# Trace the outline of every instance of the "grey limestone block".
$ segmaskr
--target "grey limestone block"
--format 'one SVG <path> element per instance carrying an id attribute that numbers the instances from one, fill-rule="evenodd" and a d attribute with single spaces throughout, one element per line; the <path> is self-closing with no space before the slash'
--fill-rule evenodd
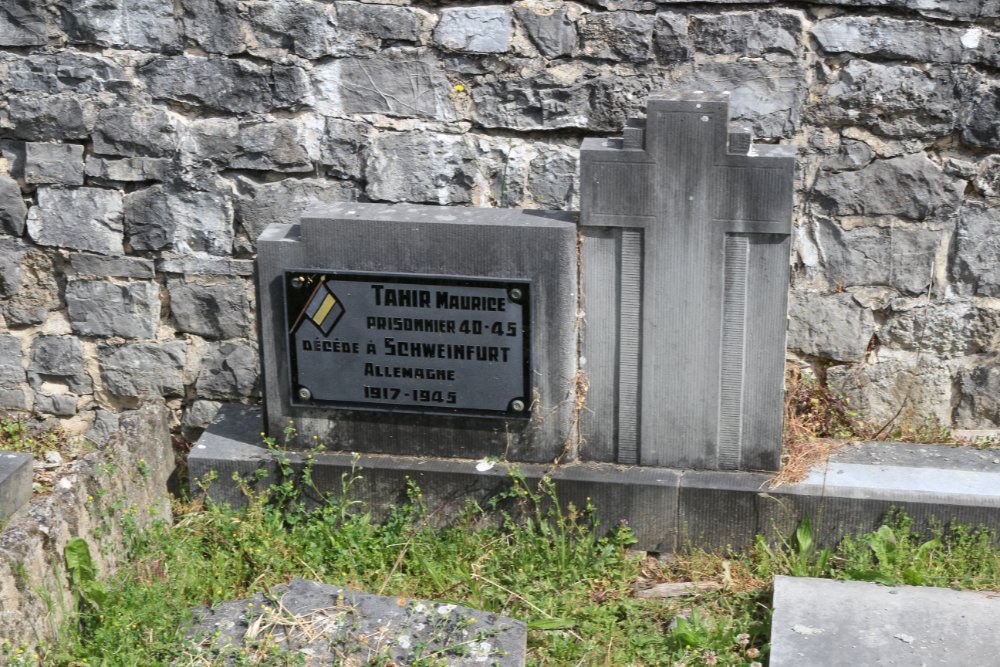
<path id="1" fill-rule="evenodd" d="M 505 456 L 517 461 L 551 461 L 562 453 L 571 434 L 573 404 L 569 399 L 575 385 L 576 231 L 572 215 L 549 212 L 398 205 L 341 203 L 309 210 L 298 225 L 271 225 L 258 240 L 258 294 L 268 431 L 279 435 L 290 417 L 307 441 L 314 436 L 335 450 L 466 457 Z M 537 401 L 530 420 L 423 414 L 377 413 L 292 406 L 282 282 L 285 268 L 306 268 L 384 273 L 465 276 L 531 281 L 530 319 L 531 379 Z"/>
<path id="2" fill-rule="evenodd" d="M 859 55 L 874 55 L 886 58 L 915 60 L 921 62 L 981 63 L 996 66 L 1000 59 L 997 33 L 976 27 L 971 28 L 943 26 L 923 21 L 904 20 L 878 16 L 839 16 L 820 20 L 813 25 L 811 32 L 824 50 L 830 53 L 851 53 Z"/>
<path id="3" fill-rule="evenodd" d="M 170 298 L 170 309 L 178 330 L 199 335 L 211 339 L 225 339 L 247 336 L 250 319 L 250 305 L 246 292 L 246 284 L 240 278 L 228 278 L 221 282 L 203 285 L 182 279 L 168 281 L 167 285 Z"/>
<path id="4" fill-rule="evenodd" d="M 653 15 L 624 11 L 596 13 L 585 16 L 579 23 L 580 49 L 581 54 L 591 57 L 626 62 L 643 62 L 650 59 L 652 55 L 651 51 L 654 19 Z"/>
<path id="5" fill-rule="evenodd" d="M 63 394 L 49 395 L 36 391 L 34 396 L 33 411 L 44 414 L 48 414 L 60 417 L 71 417 L 77 413 L 78 396 L 70 394 Z"/>
<path id="6" fill-rule="evenodd" d="M 859 170 L 818 176 L 812 192 L 823 197 L 822 205 L 834 215 L 847 216 L 867 216 L 890 215 L 919 221 L 931 217 L 945 217 L 957 211 L 961 203 L 965 184 L 962 180 L 948 175 L 922 153 L 883 160 L 877 160 Z"/>
<path id="7" fill-rule="evenodd" d="M 102 445 L 109 442 L 110 438 L 119 431 L 120 424 L 118 415 L 112 412 L 98 408 L 94 413 L 93 421 L 84 436 L 89 442 L 99 445 Z"/>
<path id="8" fill-rule="evenodd" d="M 0 174 L 0 232 L 18 237 L 23 233 L 28 210 L 17 182 L 4 174 Z"/>
<path id="9" fill-rule="evenodd" d="M 439 21 L 434 31 L 434 43 L 445 49 L 473 53 L 503 53 L 509 50 L 513 33 L 512 14 L 508 7 L 501 5 L 447 8 L 441 10 Z"/>
<path id="10" fill-rule="evenodd" d="M 327 118 L 325 131 L 320 141 L 320 163 L 327 167 L 327 174 L 338 179 L 360 179 L 363 175 L 362 155 L 365 147 L 370 142 L 369 126 L 363 123 L 331 118 Z"/>
<path id="11" fill-rule="evenodd" d="M 976 165 L 974 174 L 972 175 L 976 189 L 985 197 L 992 198 L 1000 198 L 1000 155 L 995 154 L 986 156 Z"/>
<path id="12" fill-rule="evenodd" d="M 97 280 L 70 280 L 66 286 L 66 300 L 69 319 L 74 332 L 84 336 L 107 337 L 118 337 L 136 339 L 152 338 L 155 334 L 159 321 L 160 306 L 158 285 L 151 281 L 119 283 Z"/>
<path id="13" fill-rule="evenodd" d="M 664 94 L 649 97 L 646 122 L 634 122 L 637 147 L 627 147 L 621 139 L 586 139 L 581 146 L 581 216 L 584 318 L 581 349 L 589 382 L 586 409 L 580 414 L 584 457 L 621 463 L 683 468 L 777 470 L 780 453 L 794 148 L 779 146 L 753 146 L 749 154 L 730 152 L 728 96 L 701 92 L 679 100 Z"/>
<path id="14" fill-rule="evenodd" d="M 206 399 L 221 400 L 230 400 L 253 397 L 260 394 L 260 370 L 257 352 L 253 346 L 241 341 L 232 342 L 210 343 L 202 359 L 195 387 L 198 396 Z"/>
<path id="15" fill-rule="evenodd" d="M 181 396 L 184 392 L 184 368 L 186 360 L 186 344 L 182 341 L 171 341 L 157 344 L 103 345 L 98 347 L 98 356 L 103 387 L 113 395 L 122 397 Z"/>
<path id="16" fill-rule="evenodd" d="M 0 409 L 11 411 L 28 411 L 32 406 L 32 402 L 30 399 L 29 393 L 20 388 L 6 389 L 0 388 Z"/>
<path id="17" fill-rule="evenodd" d="M 50 29 L 45 20 L 36 9 L 31 0 L 9 0 L 4 12 L 0 16 L 0 46 L 12 46 L 16 47 L 33 46 L 41 46 L 48 43 Z"/>
<path id="18" fill-rule="evenodd" d="M 682 62 L 689 60 L 692 54 L 693 49 L 689 33 L 689 19 L 687 14 L 668 11 L 656 12 L 654 24 L 654 45 L 657 54 L 662 61 L 667 63 Z"/>
<path id="19" fill-rule="evenodd" d="M 237 153 L 240 130 L 239 119 L 228 117 L 191 118 L 182 126 L 178 146 L 188 161 L 201 161 L 225 164 Z"/>
<path id="20" fill-rule="evenodd" d="M 858 362 L 864 360 L 871 339 L 875 332 L 875 319 L 872 311 L 859 305 L 850 293 L 824 294 L 796 290 L 791 292 L 789 302 L 788 348 L 808 355 L 849 362 Z"/>
<path id="21" fill-rule="evenodd" d="M 1000 129 L 995 119 L 996 111 L 1000 106 L 1000 80 L 982 77 L 977 83 L 976 87 L 968 100 L 961 106 L 962 112 L 959 121 L 962 140 L 971 146 L 989 148 L 1000 148 Z"/>
<path id="22" fill-rule="evenodd" d="M 247 48 L 246 32 L 238 10 L 236 0 L 181 0 L 180 7 L 182 11 L 181 18 L 184 35 L 208 53 L 230 55 L 245 52 Z"/>
<path id="23" fill-rule="evenodd" d="M 91 393 L 93 386 L 91 378 L 85 370 L 85 360 L 83 346 L 79 339 L 71 336 L 40 335 L 32 342 L 30 363 L 27 370 L 29 382 L 34 389 L 39 390 L 45 382 L 53 382 L 65 384 L 69 390 L 77 394 Z"/>
<path id="24" fill-rule="evenodd" d="M 297 221 L 304 209 L 318 204 L 357 199 L 359 194 L 355 185 L 350 182 L 325 179 L 285 179 L 268 183 L 258 183 L 243 177 L 238 177 L 236 183 L 241 196 L 237 197 L 235 203 L 236 220 L 251 241 L 255 241 L 269 224 L 291 224 Z"/>
<path id="25" fill-rule="evenodd" d="M 958 376 L 958 380 L 960 396 L 955 414 L 955 424 L 961 428 L 992 429 L 1000 427 L 1000 366 L 996 365 L 995 360 L 980 359 L 977 365 L 962 370 Z"/>
<path id="26" fill-rule="evenodd" d="M 395 202 L 435 203 L 440 204 L 468 204 L 471 200 L 471 191 L 477 168 L 474 150 L 466 138 L 462 136 L 413 132 L 378 134 L 367 150 L 366 172 L 368 196 L 374 199 Z"/>
<path id="27" fill-rule="evenodd" d="M 306 79 L 301 68 L 290 66 L 265 66 L 242 60 L 195 56 L 161 56 L 137 69 L 138 76 L 144 81 L 154 99 L 171 100 L 234 113 L 265 113 L 278 108 L 298 108 L 307 97 Z M 217 81 L 231 81 L 232 85 L 218 86 Z"/>
<path id="28" fill-rule="evenodd" d="M 816 222 L 816 241 L 826 268 L 826 275 L 832 286 L 888 286 L 908 294 L 924 294 L 935 281 L 935 269 L 936 259 L 953 232 L 949 229 L 937 230 L 920 228 L 914 225 L 864 226 L 846 230 L 834 222 L 819 218 Z"/>
<path id="29" fill-rule="evenodd" d="M 123 211 L 121 194 L 116 190 L 87 187 L 64 189 L 48 186 L 38 187 L 37 196 L 38 203 L 29 210 L 27 220 L 28 235 L 38 244 L 94 252 L 106 255 L 123 255 Z"/>
<path id="30" fill-rule="evenodd" d="M 233 208 L 229 197 L 222 188 L 205 191 L 185 189 L 177 191 L 164 185 L 155 185 L 126 195 L 124 199 L 124 219 L 129 243 L 134 250 L 172 250 L 183 253 L 194 251 L 200 251 L 219 256 L 228 256 L 232 253 L 233 233 Z"/>
<path id="31" fill-rule="evenodd" d="M 91 94 L 108 93 L 111 99 L 124 99 L 134 85 L 132 78 L 125 68 L 106 56 L 67 50 L 48 53 L 35 53 L 15 56 L 8 62 L 7 83 L 10 90 L 15 92 L 68 93 L 78 96 Z M 72 76 L 65 75 L 72 72 Z"/>
<path id="32" fill-rule="evenodd" d="M 216 401 L 202 400 L 195 400 L 184 409 L 181 424 L 182 433 L 184 437 L 193 442 L 199 437 L 207 426 L 216 416 L 222 404 Z"/>
<path id="33" fill-rule="evenodd" d="M 577 32 L 575 24 L 570 16 L 569 9 L 564 3 L 547 3 L 533 2 L 514 4 L 514 12 L 517 18 L 525 27 L 532 41 L 542 55 L 553 58 L 572 54 L 577 48 Z"/>
<path id="34" fill-rule="evenodd" d="M 26 378 L 25 369 L 23 364 L 24 358 L 21 341 L 17 337 L 7 334 L 0 334 L 0 386 L 8 387 L 22 383 Z"/>
<path id="35" fill-rule="evenodd" d="M 781 9 L 774 10 L 767 9 L 754 11 L 690 15 L 688 32 L 694 49 L 700 53 L 715 55 L 723 54 L 758 57 L 771 53 L 779 53 L 797 57 L 802 50 L 804 19 L 800 12 Z"/>
<path id="36" fill-rule="evenodd" d="M 25 145 L 25 156 L 24 175 L 26 183 L 39 184 L 83 185 L 84 179 L 83 145 L 74 144 L 59 144 L 30 142 Z"/>
<path id="37" fill-rule="evenodd" d="M 253 260 L 246 260 L 228 259 L 217 257 L 164 257 L 156 262 L 157 271 L 169 274 L 182 274 L 186 276 L 253 276 Z"/>
<path id="38" fill-rule="evenodd" d="M 77 95 L 70 92 L 57 93 L 59 94 L 29 93 L 12 96 L 8 103 L 8 116 L 11 126 L 10 132 L 12 136 L 35 141 L 43 141 L 54 140 L 58 141 L 87 139 L 95 125 L 98 112 L 97 103 L 84 95 Z"/>
<path id="39" fill-rule="evenodd" d="M 111 2 L 73 2 L 67 9 L 72 17 L 67 23 L 67 33 L 70 41 L 76 43 L 95 44 L 100 46 L 166 52 L 180 52 L 183 47 L 183 40 L 175 14 L 172 0 L 115 0 Z"/>
<path id="40" fill-rule="evenodd" d="M 93 137 L 95 152 L 99 154 L 124 156 L 130 158 L 145 156 L 160 156 L 172 154 L 178 145 L 178 133 L 175 120 L 163 109 L 156 107 L 133 107 L 112 107 L 99 112 Z"/>
<path id="41" fill-rule="evenodd" d="M 1000 297 L 1000 216 L 1000 209 L 968 202 L 962 209 L 956 239 L 955 257 L 952 272 L 958 288 L 981 296 Z"/>
<path id="42" fill-rule="evenodd" d="M 575 199 L 578 194 L 578 152 L 571 149 L 543 144 L 535 144 L 539 154 L 531 160 L 529 167 L 528 190 L 533 201 L 540 209 L 563 210 L 572 210 L 578 207 Z"/>
<path id="43" fill-rule="evenodd" d="M 455 119 L 457 114 L 449 98 L 451 87 L 440 62 L 431 57 L 430 53 L 407 48 L 390 48 L 370 57 L 344 58 L 321 63 L 314 67 L 311 74 L 316 96 L 314 107 L 323 116 L 339 116 L 374 113 L 402 117 L 429 118 L 445 121 Z"/>
<path id="44" fill-rule="evenodd" d="M 0 296 L 3 300 L 0 304 L 0 311 L 9 326 L 37 325 L 45 321 L 50 311 L 60 307 L 59 289 L 51 257 L 46 253 L 18 239 L 0 237 Z"/>
<path id="45" fill-rule="evenodd" d="M 942 424 L 950 422 L 952 401 L 956 399 L 953 372 L 946 360 L 938 360 L 933 354 L 907 356 L 903 358 L 879 358 L 873 363 L 834 366 L 827 370 L 827 383 L 838 393 L 850 399 L 850 405 L 868 419 L 881 425 L 895 418 L 900 423 L 920 426 L 925 418 L 935 418 Z"/>
<path id="46" fill-rule="evenodd" d="M 898 303 L 894 304 L 879 332 L 879 343 L 895 349 L 929 352 L 933 352 L 940 357 L 946 358 L 997 351 L 1000 342 L 996 335 L 1000 330 L 1000 310 L 981 307 L 970 301 L 928 302 L 921 299 L 913 307 L 900 311 Z"/>
<path id="47" fill-rule="evenodd" d="M 853 58 L 837 72 L 835 80 L 824 90 L 819 89 L 817 102 L 809 112 L 817 124 L 843 124 L 860 125 L 887 137 L 931 137 L 947 135 L 955 129 L 959 121 L 960 110 L 968 107 L 970 101 L 956 96 L 956 91 L 968 90 L 967 75 L 954 68 L 943 66 L 918 67 L 910 64 L 870 62 Z"/>
<path id="48" fill-rule="evenodd" d="M 419 42 L 432 23 L 433 15 L 420 8 L 356 2 L 335 2 L 338 27 L 352 33 L 359 33 L 385 40 Z"/>
<path id="49" fill-rule="evenodd" d="M 80 253 L 70 253 L 69 258 L 70 269 L 77 277 L 98 278 L 128 278 L 152 281 L 155 276 L 154 263 L 150 260 L 137 257 L 110 257 Z"/>
<path id="50" fill-rule="evenodd" d="M 315 132 L 301 120 L 287 120 L 280 119 L 266 122 L 257 121 L 240 125 L 236 153 L 229 160 L 229 167 L 236 169 L 293 172 L 306 172 L 313 171 L 313 159 L 318 156 L 318 143 Z"/>
<path id="51" fill-rule="evenodd" d="M 306 3 L 295 0 L 274 0 L 267 2 L 253 2 L 245 5 L 245 11 L 239 13 L 244 16 L 253 35 L 253 43 L 247 48 L 255 53 L 265 53 L 269 49 L 287 50 L 305 59 L 314 59 L 329 55 L 341 56 L 357 53 L 358 46 L 350 33 L 339 30 L 334 19 L 333 7 L 325 3 Z"/>

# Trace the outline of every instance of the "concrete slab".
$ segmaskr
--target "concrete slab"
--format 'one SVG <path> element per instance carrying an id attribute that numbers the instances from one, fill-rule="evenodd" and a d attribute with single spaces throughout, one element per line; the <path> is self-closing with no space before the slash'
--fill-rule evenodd
<path id="1" fill-rule="evenodd" d="M 531 483 L 551 476 L 561 501 L 583 508 L 588 500 L 596 506 L 601 526 L 609 527 L 627 520 L 639 538 L 638 548 L 661 553 L 687 547 L 718 548 L 747 548 L 759 533 L 773 541 L 791 535 L 804 516 L 810 517 L 818 544 L 833 546 L 847 534 L 856 534 L 876 529 L 894 506 L 904 509 L 912 518 L 917 531 L 936 521 L 988 527 L 1000 532 L 1000 467 L 977 449 L 880 442 L 852 446 L 810 472 L 804 481 L 769 489 L 770 474 L 738 471 L 697 471 L 603 463 L 578 463 L 567 465 L 513 464 L 471 459 L 365 454 L 355 457 L 351 452 L 324 452 L 317 456 L 313 479 L 321 490 L 339 490 L 343 473 L 359 468 L 362 478 L 353 491 L 375 509 L 406 501 L 407 477 L 419 484 L 430 506 L 461 509 L 466 498 L 484 500 L 508 487 L 513 469 Z M 207 490 L 213 500 L 238 505 L 246 501 L 240 486 L 231 480 L 234 472 L 246 480 L 256 474 L 260 489 L 276 480 L 277 466 L 273 454 L 260 444 L 263 419 L 259 408 L 228 404 L 194 447 L 188 461 L 193 487 L 214 471 L 216 479 Z M 292 449 L 285 454 L 296 470 L 304 465 L 304 452 Z"/>
<path id="2" fill-rule="evenodd" d="M 33 479 L 32 458 L 28 453 L 2 451 L 0 455 L 0 521 L 4 521 L 10 516 L 30 501 L 32 494 L 32 483 Z"/>
<path id="3" fill-rule="evenodd" d="M 998 594 L 923 587 L 890 587 L 869 583 L 779 576 L 775 578 L 770 661 L 771 667 L 801 667 L 805 665 L 897 665 L 909 667 L 937 665 L 994 665 L 1000 652 L 1000 636 L 995 632 L 1000 623 L 1000 598 Z"/>

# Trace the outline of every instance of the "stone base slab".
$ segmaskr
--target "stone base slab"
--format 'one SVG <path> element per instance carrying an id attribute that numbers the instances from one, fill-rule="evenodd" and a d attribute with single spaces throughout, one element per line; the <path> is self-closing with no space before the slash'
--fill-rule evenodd
<path id="1" fill-rule="evenodd" d="M 601 526 L 608 528 L 626 520 L 640 538 L 636 548 L 663 553 L 686 548 L 747 548 L 759 533 L 771 540 L 789 536 L 804 516 L 810 517 L 819 544 L 834 545 L 847 533 L 857 534 L 877 528 L 892 507 L 902 508 L 912 517 L 917 530 L 934 520 L 1000 529 L 1000 464 L 992 453 L 969 448 L 891 443 L 861 443 L 844 448 L 826 463 L 811 470 L 804 481 L 768 489 L 771 475 L 751 472 L 686 470 L 593 463 L 558 465 L 492 463 L 467 459 L 322 452 L 316 455 L 312 477 L 319 491 L 339 491 L 343 477 L 354 469 L 362 478 L 352 487 L 352 495 L 377 510 L 406 502 L 407 479 L 418 485 L 429 508 L 444 508 L 442 516 L 462 508 L 467 499 L 484 500 L 509 487 L 512 470 L 532 484 L 547 475 L 554 481 L 560 502 L 582 508 L 588 501 L 595 506 Z M 274 453 L 261 444 L 262 418 L 259 408 L 233 405 L 225 406 L 189 454 L 188 464 L 193 488 L 213 475 L 206 492 L 213 501 L 239 505 L 247 501 L 233 473 L 246 480 L 259 475 L 255 484 L 259 490 L 276 481 L 278 466 Z M 284 455 L 297 471 L 306 461 L 306 451 L 290 449 Z"/>

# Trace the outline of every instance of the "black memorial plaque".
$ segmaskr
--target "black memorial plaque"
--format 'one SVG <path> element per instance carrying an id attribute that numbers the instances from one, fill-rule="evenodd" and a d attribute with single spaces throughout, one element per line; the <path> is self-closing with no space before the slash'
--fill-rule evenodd
<path id="1" fill-rule="evenodd" d="M 285 272 L 285 298 L 290 357 L 291 406 L 504 417 L 526 417 L 530 414 L 529 282 L 519 281 L 410 274 L 397 275 L 305 270 Z"/>

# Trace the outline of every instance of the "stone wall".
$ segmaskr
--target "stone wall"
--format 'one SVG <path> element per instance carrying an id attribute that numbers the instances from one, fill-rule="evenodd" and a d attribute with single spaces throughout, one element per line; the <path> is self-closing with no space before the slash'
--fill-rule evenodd
<path id="1" fill-rule="evenodd" d="M 618 132 L 627 116 L 642 109 L 649 90 L 730 90 L 736 119 L 762 141 L 781 141 L 799 146 L 789 354 L 825 371 L 831 382 L 877 418 L 933 416 L 964 427 L 1000 426 L 1000 206 L 1000 4 L 995 0 L 836 0 L 770 3 L 603 0 L 498 4 L 287 0 L 5 0 L 0 18 L 0 303 L 0 410 L 29 410 L 60 417 L 76 431 L 104 428 L 113 412 L 162 396 L 189 431 L 200 426 L 221 400 L 251 400 L 260 394 L 251 277 L 255 238 L 267 223 L 294 220 L 308 201 L 356 200 L 575 209 L 580 138 Z"/>

